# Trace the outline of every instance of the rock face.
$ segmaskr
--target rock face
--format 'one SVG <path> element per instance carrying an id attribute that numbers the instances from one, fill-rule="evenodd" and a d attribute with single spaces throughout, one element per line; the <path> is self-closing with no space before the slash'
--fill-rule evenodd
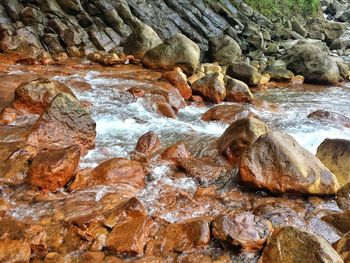
<path id="1" fill-rule="evenodd" d="M 181 67 L 185 72 L 190 74 L 194 72 L 199 65 L 200 55 L 200 50 L 197 44 L 196 44 L 185 36 L 179 33 L 168 39 L 163 43 L 152 49 L 147 52 L 144 57 L 143 62 L 145 65 L 151 68 L 158 68 L 167 70 L 171 70 L 176 67 Z"/>
<path id="2" fill-rule="evenodd" d="M 208 101 L 215 103 L 221 103 L 225 98 L 226 94 L 225 83 L 224 85 L 223 75 L 219 73 L 213 73 L 206 76 L 205 76 L 197 81 L 192 85 L 192 89 L 194 93 L 199 95 L 206 99 Z"/>
<path id="3" fill-rule="evenodd" d="M 28 171 L 28 180 L 31 185 L 43 189 L 51 191 L 55 191 L 64 186 L 65 186 L 75 173 L 80 157 L 80 148 L 77 146 L 72 146 L 64 149 L 54 150 L 48 151 L 44 151 L 40 153 L 34 158 L 30 167 Z"/>
<path id="4" fill-rule="evenodd" d="M 82 107 L 80 103 L 70 95 L 65 93 L 59 93 L 52 101 L 50 105 L 36 123 L 29 133 L 28 142 L 29 144 L 34 146 L 39 150 L 43 149 L 62 148 L 77 144 L 80 148 L 82 154 L 86 154 L 87 151 L 94 148 L 96 133 L 95 128 L 96 124 L 92 119 L 88 111 Z"/>
<path id="5" fill-rule="evenodd" d="M 224 36 L 212 39 L 211 42 L 212 56 L 213 60 L 218 62 L 221 65 L 225 65 L 236 62 L 239 60 L 242 54 L 242 51 L 240 47 L 236 41 L 230 37 L 226 35 L 224 35 Z"/>
<path id="6" fill-rule="evenodd" d="M 244 151 L 258 139 L 261 135 L 267 133 L 268 129 L 267 125 L 261 121 L 253 118 L 244 118 L 236 121 L 230 125 L 219 139 L 218 142 L 218 149 L 220 154 L 224 156 L 233 164 L 237 164 L 242 155 Z"/>
<path id="7" fill-rule="evenodd" d="M 338 191 L 340 187 L 336 178 L 316 157 L 306 150 L 302 148 L 294 138 L 286 134 L 275 131 L 263 135 L 243 154 L 240 164 L 240 177 L 242 182 L 260 189 L 266 189 L 273 192 L 285 193 L 289 192 L 305 194 L 334 194 Z"/>
<path id="8" fill-rule="evenodd" d="M 228 124 L 232 124 L 234 122 L 239 119 L 250 117 L 253 117 L 254 114 L 248 109 L 240 104 L 236 103 L 234 104 L 226 105 L 222 105 L 216 106 L 212 108 L 205 113 L 203 114 L 202 119 L 204 121 L 220 121 Z"/>
<path id="9" fill-rule="evenodd" d="M 343 186 L 350 182 L 350 141 L 341 139 L 325 139 L 317 149 L 317 156 L 330 171 L 336 176 L 338 181 L 341 186 Z"/>
<path id="10" fill-rule="evenodd" d="M 337 64 L 328 54 L 323 51 L 318 47 L 310 44 L 305 44 L 301 43 L 296 45 L 291 49 L 287 55 L 287 68 L 295 74 L 304 76 L 306 82 L 318 83 L 323 84 L 333 84 L 338 83 L 340 78 L 339 71 Z"/>
<path id="11" fill-rule="evenodd" d="M 265 248 L 259 262 L 264 263 L 278 263 L 282 262 L 287 263 L 303 262 L 308 263 L 343 263 L 343 261 L 337 253 L 332 247 L 332 246 L 323 239 L 310 233 L 299 230 L 293 227 L 283 227 L 274 231 Z"/>
<path id="12" fill-rule="evenodd" d="M 0 240 L 0 262 L 21 262 L 25 263 L 30 261 L 31 254 L 31 250 L 30 246 L 27 242 L 14 240 Z"/>
<path id="13" fill-rule="evenodd" d="M 232 63 L 228 66 L 227 71 L 227 75 L 231 77 L 232 78 L 237 79 L 242 81 L 248 85 L 251 86 L 259 84 L 260 80 L 261 80 L 261 76 L 257 69 L 254 67 L 246 63 Z"/>

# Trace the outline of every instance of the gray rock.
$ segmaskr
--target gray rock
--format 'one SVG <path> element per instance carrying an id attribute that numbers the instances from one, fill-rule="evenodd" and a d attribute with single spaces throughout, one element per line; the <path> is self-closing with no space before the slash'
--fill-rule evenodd
<path id="1" fill-rule="evenodd" d="M 230 63 L 237 62 L 240 58 L 242 54 L 242 51 L 240 47 L 236 41 L 230 37 L 226 35 L 224 36 L 212 39 L 211 42 L 212 56 L 214 61 L 216 61 L 221 65 L 226 65 Z"/>
<path id="2" fill-rule="evenodd" d="M 261 79 L 261 75 L 260 74 L 256 68 L 246 63 L 232 63 L 228 66 L 227 71 L 227 75 L 233 78 L 240 80 L 244 82 L 248 85 L 257 85 Z"/>

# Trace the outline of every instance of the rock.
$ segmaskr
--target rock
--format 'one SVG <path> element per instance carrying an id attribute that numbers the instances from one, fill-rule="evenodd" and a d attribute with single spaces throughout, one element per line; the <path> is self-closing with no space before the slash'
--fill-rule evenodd
<path id="1" fill-rule="evenodd" d="M 271 66 L 267 66 L 264 71 L 265 75 L 266 73 L 270 75 L 270 80 L 280 82 L 289 82 L 293 79 L 294 75 L 291 71 L 284 68 L 282 68 Z"/>
<path id="2" fill-rule="evenodd" d="M 212 73 L 202 78 L 195 82 L 192 86 L 193 93 L 201 96 L 207 100 L 214 103 L 221 103 L 225 98 L 226 94 L 225 83 L 224 85 L 223 75 L 219 73 Z"/>
<path id="3" fill-rule="evenodd" d="M 345 262 L 350 262 L 350 232 L 348 232 L 338 241 L 336 243 L 334 246 L 334 247 L 337 252 Z"/>
<path id="4" fill-rule="evenodd" d="M 137 143 L 135 150 L 140 153 L 142 153 L 146 155 L 148 155 L 159 149 L 160 145 L 160 141 L 158 135 L 155 133 L 151 131 L 150 131 L 140 137 Z"/>
<path id="5" fill-rule="evenodd" d="M 179 33 L 168 39 L 165 42 L 150 50 L 144 55 L 143 63 L 147 66 L 151 68 L 158 68 L 167 70 L 171 70 L 176 67 L 181 67 L 186 74 L 191 74 L 195 71 L 199 64 L 200 56 L 200 50 L 197 44 L 196 44 L 185 36 Z"/>
<path id="6" fill-rule="evenodd" d="M 13 240 L 0 240 L 0 262 L 14 262 L 25 263 L 30 261 L 31 254 L 31 250 L 30 246 L 27 242 L 23 241 Z"/>
<path id="7" fill-rule="evenodd" d="M 81 6 L 80 0 L 57 0 L 62 9 L 66 12 L 71 15 L 76 15 L 81 12 L 82 7 Z"/>
<path id="8" fill-rule="evenodd" d="M 316 46 L 302 42 L 297 44 L 291 49 L 289 51 L 286 58 L 287 64 L 287 68 L 295 74 L 304 76 L 306 82 L 316 83 L 323 84 L 334 84 L 338 83 L 340 78 L 339 71 L 338 67 L 335 61 L 326 53 Z"/>
<path id="9" fill-rule="evenodd" d="M 67 52 L 70 57 L 74 57 L 78 58 L 81 57 L 81 54 L 79 49 L 75 46 L 68 46 L 66 50 L 67 50 Z"/>
<path id="10" fill-rule="evenodd" d="M 336 176 L 338 181 L 341 186 L 343 186 L 350 182 L 350 141 L 341 139 L 325 139 L 320 145 L 317 150 L 317 156 L 330 171 Z"/>
<path id="11" fill-rule="evenodd" d="M 155 31 L 149 26 L 145 24 L 141 23 L 140 24 L 136 26 L 133 30 L 133 32 L 129 35 L 124 44 L 124 53 L 128 54 L 132 54 L 136 57 L 134 58 L 143 59 L 146 52 L 152 49 L 161 44 L 162 44 L 162 41 Z"/>
<path id="12" fill-rule="evenodd" d="M 173 161 L 176 165 L 180 161 L 189 159 L 191 154 L 190 153 L 182 142 L 179 142 L 171 146 L 164 151 L 161 156 L 162 159 L 167 160 Z"/>
<path id="13" fill-rule="evenodd" d="M 226 76 L 225 79 L 226 95 L 225 100 L 231 102 L 241 102 L 245 103 L 246 102 L 248 103 L 253 101 L 254 100 L 254 96 L 251 92 L 248 86 L 248 85 L 241 81 Z"/>
<path id="14" fill-rule="evenodd" d="M 80 147 L 82 155 L 86 154 L 88 150 L 94 148 L 96 134 L 95 127 L 96 125 L 89 113 L 79 102 L 70 95 L 65 93 L 61 93 L 54 97 L 54 98 L 43 114 L 38 120 L 29 133 L 28 143 L 40 150 L 43 149 L 62 148 L 77 144 Z"/>
<path id="15" fill-rule="evenodd" d="M 126 185 L 134 187 L 135 189 L 139 189 L 144 187 L 145 172 L 144 172 L 143 168 L 139 162 L 129 160 L 122 158 L 115 158 L 105 161 L 100 164 L 95 168 L 86 174 L 82 174 L 81 178 L 78 174 L 70 187 L 70 190 L 84 189 L 94 186 L 101 185 Z"/>
<path id="16" fill-rule="evenodd" d="M 260 74 L 256 68 L 246 63 L 232 63 L 228 65 L 227 71 L 227 75 L 231 77 L 232 78 L 240 80 L 244 82 L 248 85 L 251 86 L 259 84 L 261 78 Z"/>
<path id="17" fill-rule="evenodd" d="M 81 262 L 91 263 L 100 262 L 104 262 L 105 254 L 103 252 L 87 251 L 81 257 Z"/>
<path id="18" fill-rule="evenodd" d="M 43 78 L 39 78 L 30 82 L 23 83 L 15 89 L 15 99 L 13 104 L 16 109 L 25 111 L 30 113 L 37 114 L 43 114 L 46 109 L 50 104 L 55 96 L 62 92 L 57 88 L 56 88 L 54 84 L 51 80 Z"/>
<path id="19" fill-rule="evenodd" d="M 189 100 L 191 98 L 192 94 L 192 90 L 190 86 L 189 86 L 187 82 L 187 78 L 185 74 L 184 74 L 179 70 L 172 70 L 174 71 L 170 71 L 163 73 L 162 78 L 168 80 L 180 93 L 185 100 Z"/>
<path id="20" fill-rule="evenodd" d="M 305 232 L 293 227 L 288 226 L 281 228 L 275 230 L 269 239 L 267 244 L 263 251 L 262 255 L 259 262 L 264 263 L 278 263 L 282 262 L 287 263 L 299 262 L 316 263 L 343 263 L 343 261 L 330 244 L 320 237 L 307 232 Z"/>
<path id="21" fill-rule="evenodd" d="M 345 234 L 350 231 L 350 210 L 348 210 L 341 213 L 334 213 L 336 214 L 327 215 L 321 218 L 321 219 L 329 224 L 342 233 Z"/>
<path id="22" fill-rule="evenodd" d="M 345 210 L 350 210 L 350 183 L 348 183 L 339 190 L 336 197 L 337 197 L 336 202 L 337 200 L 337 205 L 338 205 L 340 209 Z"/>
<path id="23" fill-rule="evenodd" d="M 268 128 L 266 124 L 256 119 L 252 118 L 245 118 L 243 119 L 239 119 L 230 125 L 225 131 L 218 141 L 218 145 L 219 153 L 224 156 L 228 159 L 230 163 L 234 164 L 238 163 L 240 158 L 244 151 L 256 141 L 259 137 L 267 132 Z"/>
<path id="24" fill-rule="evenodd" d="M 160 101 L 156 103 L 156 108 L 157 112 L 164 116 L 168 118 L 176 119 L 176 114 L 174 110 L 170 104 L 166 102 Z"/>
<path id="25" fill-rule="evenodd" d="M 214 73 L 220 73 L 224 74 L 223 73 L 222 67 L 219 64 L 215 63 L 202 63 L 204 64 L 200 64 L 200 65 L 197 69 L 197 73 L 199 76 L 203 76 L 208 75 Z"/>
<path id="26" fill-rule="evenodd" d="M 307 117 L 307 118 L 316 120 L 323 121 L 340 125 L 346 127 L 350 128 L 350 118 L 349 118 L 342 114 L 334 112 L 331 112 L 323 110 L 317 110 L 317 111 L 310 113 Z"/>
<path id="27" fill-rule="evenodd" d="M 16 121 L 17 115 L 15 110 L 11 108 L 4 108 L 0 113 L 0 125 L 7 125 L 12 123 Z"/>
<path id="28" fill-rule="evenodd" d="M 214 238 L 232 245 L 242 247 L 242 249 L 246 251 L 250 251 L 261 250 L 264 246 L 269 236 L 272 231 L 272 227 L 271 223 L 267 220 L 254 215 L 248 212 L 243 213 L 230 215 L 222 215 L 218 217 L 213 221 L 212 226 L 212 231 Z"/>
<path id="29" fill-rule="evenodd" d="M 329 194 L 335 194 L 340 188 L 339 184 L 335 176 L 312 154 L 300 146 L 294 138 L 286 134 L 276 131 L 260 136 L 255 142 L 243 155 L 239 166 L 240 170 L 240 177 L 242 182 L 248 185 L 253 186 L 259 189 L 266 189 L 272 192 L 283 193 L 318 194 L 324 195 Z"/>
<path id="30" fill-rule="evenodd" d="M 237 120 L 249 117 L 254 117 L 254 114 L 248 109 L 242 105 L 237 103 L 233 104 L 227 105 L 222 105 L 216 106 L 212 108 L 205 113 L 203 114 L 202 119 L 204 121 L 219 121 L 223 122 L 227 124 L 231 124 Z"/>
<path id="31" fill-rule="evenodd" d="M 304 38 L 306 38 L 308 34 L 308 32 L 307 31 L 299 21 L 295 19 L 293 19 L 291 20 L 292 30 L 294 31 L 300 35 Z"/>
<path id="32" fill-rule="evenodd" d="M 221 65 L 225 65 L 236 62 L 239 60 L 242 54 L 242 51 L 240 47 L 235 40 L 230 37 L 226 35 L 224 35 L 224 36 L 212 39 L 211 42 L 212 56 L 213 60 L 218 62 Z"/>
<path id="33" fill-rule="evenodd" d="M 250 44 L 255 48 L 261 50 L 264 48 L 265 44 L 264 38 L 262 33 L 261 32 L 251 35 L 246 39 L 249 44 Z"/>
<path id="34" fill-rule="evenodd" d="M 137 256 L 143 255 L 144 247 L 148 240 L 148 236 L 150 232 L 152 224 L 152 220 L 146 216 L 141 216 L 121 223 L 116 225 L 111 232 L 108 237 L 107 242 L 107 248 L 111 251 L 115 253 L 122 254 L 130 256 Z"/>
<path id="35" fill-rule="evenodd" d="M 210 238 L 210 230 L 209 226 L 210 220 L 207 218 L 193 218 L 183 222 L 171 224 L 167 226 L 165 230 L 165 234 L 163 238 L 162 247 L 163 253 L 167 253 L 172 252 L 180 253 L 184 251 L 205 246 L 209 244 Z"/>
<path id="36" fill-rule="evenodd" d="M 80 158 L 80 148 L 77 146 L 71 146 L 64 149 L 47 151 L 44 151 L 40 153 L 34 158 L 28 171 L 28 180 L 30 185 L 54 192 L 67 184 L 74 174 L 77 168 Z"/>
<path id="37" fill-rule="evenodd" d="M 0 218 L 6 214 L 6 213 L 9 209 L 10 208 L 9 205 L 4 199 L 0 198 Z"/>

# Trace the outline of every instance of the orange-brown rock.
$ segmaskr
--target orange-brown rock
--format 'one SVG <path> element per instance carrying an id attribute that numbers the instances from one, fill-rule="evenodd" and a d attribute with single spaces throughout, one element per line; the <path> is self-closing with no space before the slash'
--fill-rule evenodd
<path id="1" fill-rule="evenodd" d="M 93 263 L 104 262 L 105 254 L 102 252 L 90 251 L 86 251 L 81 257 L 81 262 L 89 263 Z"/>
<path id="2" fill-rule="evenodd" d="M 235 102 L 246 102 L 248 103 L 253 101 L 254 100 L 254 96 L 251 92 L 247 84 L 239 80 L 234 79 L 227 76 L 225 78 L 226 95 L 225 99 L 226 101 Z"/>
<path id="3" fill-rule="evenodd" d="M 338 253 L 346 263 L 350 262 L 350 232 L 348 232 L 338 241 L 333 245 L 333 246 Z"/>
<path id="4" fill-rule="evenodd" d="M 95 168 L 90 171 L 88 171 L 80 177 L 76 177 L 73 183 L 70 188 L 71 190 L 82 189 L 98 185 L 119 185 L 119 184 L 132 186 L 137 189 L 144 188 L 145 171 L 139 162 L 133 161 L 127 159 L 121 158 L 114 158 L 109 160 L 105 161 L 100 164 Z"/>
<path id="5" fill-rule="evenodd" d="M 170 104 L 166 102 L 160 101 L 156 103 L 156 106 L 157 112 L 164 116 L 168 118 L 176 119 L 176 114 L 174 110 Z"/>
<path id="6" fill-rule="evenodd" d="M 151 228 L 153 223 L 151 219 L 146 216 L 141 216 L 121 223 L 116 225 L 111 232 L 108 237 L 107 242 L 107 248 L 111 251 L 118 254 L 125 254 L 130 256 L 143 255 L 145 245 L 146 245 Z"/>
<path id="7" fill-rule="evenodd" d="M 210 238 L 210 230 L 209 226 L 210 220 L 209 218 L 194 218 L 183 222 L 171 224 L 166 227 L 165 231 L 165 235 L 163 239 L 162 250 L 165 255 L 172 252 L 180 253 L 184 251 L 205 246 L 209 244 Z"/>
<path id="8" fill-rule="evenodd" d="M 348 232 L 350 232 L 350 210 L 348 210 L 341 213 L 336 213 L 322 217 L 322 220 L 326 222 L 344 234 Z"/>
<path id="9" fill-rule="evenodd" d="M 50 150 L 44 151 L 40 153 L 34 158 L 30 167 L 28 171 L 28 181 L 30 185 L 43 189 L 48 190 L 53 192 L 66 185 L 74 174 L 78 165 L 80 157 L 80 148 L 77 146 L 72 146 L 62 149 L 54 150 Z"/>
<path id="10" fill-rule="evenodd" d="M 177 143 L 173 145 L 168 148 L 162 153 L 161 158 L 165 160 L 169 160 L 174 162 L 176 165 L 180 161 L 189 159 L 191 154 L 190 153 L 187 149 L 184 143 L 180 142 L 177 142 Z"/>
<path id="11" fill-rule="evenodd" d="M 236 103 L 233 104 L 227 105 L 222 105 L 216 106 L 207 111 L 202 117 L 203 122 L 204 121 L 220 121 L 229 124 L 231 124 L 237 120 L 249 117 L 254 117 L 254 114 L 246 107 L 240 104 Z"/>
<path id="12" fill-rule="evenodd" d="M 23 241 L 13 240 L 0 240 L 0 262 L 6 262 L 10 263 L 11 262 L 26 263 L 30 261 L 31 253 L 31 249 L 28 243 Z"/>
<path id="13" fill-rule="evenodd" d="M 218 144 L 219 153 L 224 156 L 233 164 L 237 164 L 242 155 L 244 151 L 258 139 L 260 135 L 265 134 L 268 130 L 267 125 L 261 121 L 253 118 L 242 118 L 244 119 L 239 119 L 230 125 L 219 139 Z"/>
<path id="14" fill-rule="evenodd" d="M 189 86 L 187 82 L 187 78 L 185 74 L 180 72 L 177 70 L 172 70 L 174 71 L 169 71 L 164 73 L 162 76 L 162 78 L 168 80 L 180 93 L 185 100 L 189 100 L 191 98 L 192 94 L 192 90 L 190 86 Z"/>
<path id="15" fill-rule="evenodd" d="M 137 152 L 142 153 L 146 155 L 150 154 L 157 150 L 160 146 L 160 142 L 159 138 L 157 134 L 151 131 L 150 131 L 140 137 L 138 141 L 135 149 Z"/>
<path id="16" fill-rule="evenodd" d="M 220 73 L 213 73 L 203 77 L 195 82 L 192 86 L 193 93 L 200 95 L 208 101 L 219 104 L 220 103 L 225 99 L 226 94 L 225 83 L 224 85 L 223 75 Z"/>
<path id="17" fill-rule="evenodd" d="M 4 199 L 0 198 L 0 216 L 1 218 L 4 214 L 5 215 L 9 208 L 9 205 L 8 204 Z"/>
<path id="18" fill-rule="evenodd" d="M 15 110 L 11 108 L 4 108 L 0 113 L 0 125 L 7 125 L 13 123 L 15 120 L 16 122 L 17 115 Z"/>
<path id="19" fill-rule="evenodd" d="M 336 202 L 337 200 L 337 205 L 338 205 L 340 209 L 345 210 L 350 210 L 350 183 L 349 183 L 345 185 L 337 192 L 337 197 Z"/>
<path id="20" fill-rule="evenodd" d="M 322 110 L 317 110 L 317 111 L 310 113 L 307 117 L 310 119 L 332 123 L 346 127 L 350 128 L 350 118 L 344 115 L 339 113 Z"/>
<path id="21" fill-rule="evenodd" d="M 77 100 L 70 95 L 65 93 L 60 93 L 54 98 L 49 106 L 30 131 L 28 138 L 28 143 L 40 150 L 44 149 L 61 148 L 67 147 L 73 145 L 78 145 L 80 148 L 83 155 L 87 153 L 88 150 L 94 148 L 96 134 L 95 127 L 96 125 L 89 113 Z"/>
<path id="22" fill-rule="evenodd" d="M 227 242 L 232 245 L 242 247 L 242 249 L 248 251 L 261 250 L 264 246 L 272 230 L 272 224 L 267 220 L 254 215 L 248 212 L 244 213 L 228 215 L 222 215 L 216 218 L 213 222 L 212 227 L 213 237 L 221 241 Z"/>

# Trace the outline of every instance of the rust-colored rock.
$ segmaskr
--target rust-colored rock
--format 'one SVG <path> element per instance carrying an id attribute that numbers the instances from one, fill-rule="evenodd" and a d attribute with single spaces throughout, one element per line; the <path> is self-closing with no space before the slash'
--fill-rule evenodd
<path id="1" fill-rule="evenodd" d="M 322 217 L 322 220 L 326 222 L 344 234 L 348 232 L 350 232 L 350 210 L 348 210 L 341 213 L 337 213 L 329 215 Z"/>
<path id="2" fill-rule="evenodd" d="M 310 119 L 332 123 L 346 127 L 350 128 L 350 118 L 342 114 L 334 112 L 331 112 L 323 110 L 317 110 L 317 111 L 310 113 L 307 117 Z"/>
<path id="3" fill-rule="evenodd" d="M 166 102 L 165 102 L 160 101 L 156 103 L 156 106 L 157 112 L 164 116 L 168 118 L 176 119 L 176 114 L 174 110 L 170 104 Z"/>
<path id="4" fill-rule="evenodd" d="M 152 220 L 145 216 L 141 216 L 130 220 L 126 221 L 115 226 L 109 235 L 107 241 L 107 248 L 111 251 L 115 253 L 121 254 L 125 254 L 130 256 L 143 255 L 144 248 L 148 240 L 148 236 L 150 232 L 152 224 Z"/>
<path id="5" fill-rule="evenodd" d="M 228 159 L 230 163 L 234 164 L 238 163 L 244 151 L 258 139 L 260 135 L 265 134 L 268 130 L 267 125 L 261 121 L 253 118 L 242 118 L 244 119 L 239 119 L 230 125 L 219 139 L 218 144 L 219 153 L 224 156 Z"/>
<path id="6" fill-rule="evenodd" d="M 0 262 L 12 262 L 25 263 L 29 262 L 31 254 L 31 249 L 28 243 L 23 241 L 13 240 L 0 240 Z"/>
<path id="7" fill-rule="evenodd" d="M 54 98 L 49 106 L 33 127 L 29 133 L 28 140 L 29 144 L 36 147 L 38 150 L 54 148 L 62 148 L 73 145 L 78 145 L 80 148 L 83 155 L 87 153 L 88 150 L 94 148 L 96 134 L 95 127 L 96 125 L 89 113 L 79 102 L 70 95 L 65 93 L 60 93 Z"/>
<path id="8" fill-rule="evenodd" d="M 188 84 L 186 75 L 178 70 L 172 70 L 174 71 L 169 71 L 164 73 L 162 76 L 162 78 L 168 80 L 180 93 L 185 100 L 189 100 L 191 98 L 192 94 L 192 90 L 190 86 Z"/>
<path id="9" fill-rule="evenodd" d="M 135 150 L 140 153 L 147 155 L 152 153 L 158 149 L 160 145 L 160 141 L 159 138 L 155 132 L 150 131 L 140 137 L 137 143 Z"/>
<path id="10" fill-rule="evenodd" d="M 28 171 L 28 181 L 30 185 L 54 192 L 67 184 L 74 174 L 79 162 L 80 156 L 80 148 L 77 146 L 72 146 L 62 149 L 56 150 L 52 150 L 44 151 L 40 153 L 34 158 L 30 167 Z"/>
<path id="11" fill-rule="evenodd" d="M 337 200 L 337 205 L 338 205 L 340 209 L 345 210 L 350 210 L 350 183 L 348 183 L 340 189 L 337 193 L 337 197 L 336 202 Z"/>
<path id="12" fill-rule="evenodd" d="M 222 105 L 216 106 L 207 111 L 202 117 L 203 122 L 204 121 L 220 121 L 229 124 L 231 124 L 237 120 L 249 117 L 254 117 L 254 115 L 249 109 L 242 105 L 237 103 L 233 103 L 235 104 L 226 105 Z"/>
<path id="13" fill-rule="evenodd" d="M 7 125 L 13 123 L 15 120 L 16 122 L 17 115 L 15 110 L 11 108 L 4 108 L 0 113 L 0 125 Z"/>
<path id="14" fill-rule="evenodd" d="M 165 160 L 169 160 L 174 162 L 176 165 L 180 161 L 189 159 L 191 154 L 190 153 L 187 149 L 184 143 L 180 142 L 177 143 L 173 145 L 168 148 L 162 153 L 161 158 Z"/>
<path id="15" fill-rule="evenodd" d="M 0 198 L 0 216 L 1 218 L 4 214 L 5 215 L 9 208 L 9 205 L 8 204 L 4 199 Z"/>
<path id="16" fill-rule="evenodd" d="M 225 215 L 220 216 L 213 221 L 213 225 L 212 229 L 213 235 L 216 239 L 229 243 L 235 246 L 240 246 L 244 250 L 248 251 L 261 250 L 264 246 L 272 230 L 272 225 L 268 220 L 261 218 L 250 213 L 246 212 L 241 214 Z"/>
<path id="17" fill-rule="evenodd" d="M 253 101 L 254 100 L 254 96 L 251 92 L 247 84 L 239 80 L 234 79 L 227 76 L 225 78 L 226 95 L 225 99 L 226 101 L 235 102 L 246 102 L 248 103 Z"/>
<path id="18" fill-rule="evenodd" d="M 348 232 L 338 241 L 337 242 L 334 246 L 335 249 L 342 258 L 344 261 L 346 263 L 350 262 L 350 232 Z"/>
<path id="19" fill-rule="evenodd" d="M 223 75 L 220 73 L 212 73 L 198 80 L 192 85 L 193 93 L 197 94 L 201 96 L 207 100 L 211 102 L 219 104 L 220 103 L 225 99 L 226 94 L 225 83 L 224 85 Z"/>

